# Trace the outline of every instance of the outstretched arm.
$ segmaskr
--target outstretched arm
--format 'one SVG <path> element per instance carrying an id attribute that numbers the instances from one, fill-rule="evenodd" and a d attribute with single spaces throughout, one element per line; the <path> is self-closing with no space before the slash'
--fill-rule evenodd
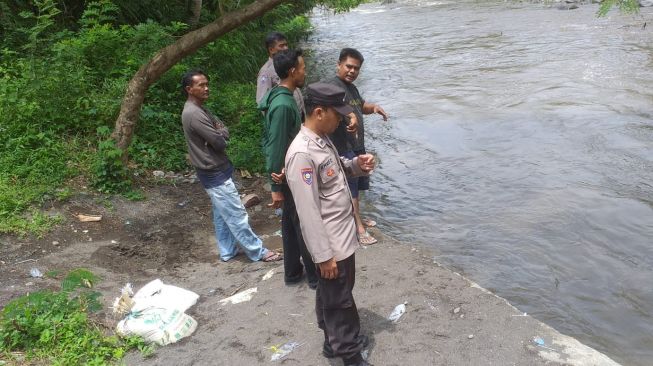
<path id="1" fill-rule="evenodd" d="M 370 114 L 375 113 L 380 115 L 383 117 L 384 121 L 387 121 L 388 117 L 387 113 L 386 113 L 382 107 L 377 104 L 365 102 L 363 105 L 362 110 L 363 114 Z"/>
<path id="2" fill-rule="evenodd" d="M 345 173 L 348 177 L 353 177 L 371 174 L 375 166 L 375 157 L 371 154 L 363 154 L 357 156 L 350 160 L 341 155 L 340 159 L 344 167 Z"/>

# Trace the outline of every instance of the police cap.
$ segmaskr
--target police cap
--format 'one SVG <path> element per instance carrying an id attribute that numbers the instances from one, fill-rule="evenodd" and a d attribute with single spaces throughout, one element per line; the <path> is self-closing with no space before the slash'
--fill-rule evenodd
<path id="1" fill-rule="evenodd" d="M 344 101 L 345 95 L 345 90 L 338 86 L 332 84 L 321 82 L 317 82 L 307 86 L 307 94 L 306 99 L 312 104 L 327 107 L 333 107 L 340 115 L 347 115 L 353 112 L 353 108 Z"/>

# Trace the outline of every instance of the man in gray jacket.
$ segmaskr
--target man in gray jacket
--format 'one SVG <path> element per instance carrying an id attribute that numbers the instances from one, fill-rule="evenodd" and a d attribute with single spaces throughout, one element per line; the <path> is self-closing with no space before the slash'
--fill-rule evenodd
<path id="1" fill-rule="evenodd" d="M 256 104 L 260 104 L 267 92 L 280 83 L 280 78 L 277 74 L 274 67 L 273 57 L 277 52 L 286 50 L 289 48 L 287 39 L 282 33 L 276 32 L 271 32 L 266 37 L 265 42 L 265 46 L 269 56 L 268 60 L 266 62 L 261 68 L 258 74 L 257 79 Z M 293 91 L 293 96 L 297 105 L 300 115 L 302 121 L 305 115 L 304 99 L 299 87 Z"/>
<path id="2" fill-rule="evenodd" d="M 207 75 L 199 70 L 191 70 L 184 74 L 181 81 L 183 94 L 187 99 L 181 117 L 191 162 L 195 169 L 198 177 L 211 199 L 213 211 L 213 219 L 220 258 L 226 262 L 238 254 L 237 242 L 251 261 L 276 261 L 282 259 L 281 255 L 263 247 L 261 239 L 256 236 L 249 225 L 247 212 L 241 202 L 239 195 L 231 178 L 234 169 L 226 154 L 227 142 L 230 134 L 224 124 L 204 107 L 204 102 L 209 98 L 209 83 Z"/>
<path id="3" fill-rule="evenodd" d="M 306 102 L 307 114 L 306 121 L 288 149 L 285 162 L 286 170 L 286 179 L 294 197 L 306 246 L 317 266 L 319 277 L 316 295 L 316 312 L 318 325 L 325 335 L 323 354 L 327 357 L 341 357 L 346 365 L 364 366 L 369 364 L 361 357 L 361 352 L 368 342 L 367 337 L 360 335 L 360 321 L 352 292 L 355 280 L 355 251 L 360 246 L 350 192 L 346 176 L 368 175 L 374 167 L 374 157 L 368 153 L 349 159 L 340 156 L 328 136 L 338 127 L 341 116 L 351 113 L 353 109 L 344 102 L 345 90 L 337 86 L 325 83 L 315 83 L 308 86 Z"/>

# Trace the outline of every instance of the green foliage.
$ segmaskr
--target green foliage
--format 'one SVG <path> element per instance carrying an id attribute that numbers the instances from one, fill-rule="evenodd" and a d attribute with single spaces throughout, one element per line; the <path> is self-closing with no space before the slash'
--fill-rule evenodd
<path id="1" fill-rule="evenodd" d="M 614 7 L 618 7 L 622 13 L 635 13 L 639 11 L 639 4 L 637 0 L 602 0 L 598 11 L 597 12 L 597 16 L 601 17 L 606 16 L 609 11 Z"/>
<path id="2" fill-rule="evenodd" d="M 61 291 L 38 291 L 13 300 L 6 305 L 0 316 L 0 353 L 24 352 L 29 360 L 39 360 L 54 365 L 104 365 L 121 359 L 128 350 L 137 348 L 152 354 L 152 349 L 141 340 L 136 338 L 122 339 L 115 336 L 107 336 L 88 316 L 100 309 L 99 293 L 90 289 L 98 277 L 86 269 L 78 269 L 69 273 L 63 281 Z"/>
<path id="3" fill-rule="evenodd" d="M 111 24 L 116 21 L 116 17 L 120 10 L 112 1 L 105 0 L 94 2 L 90 2 L 79 21 L 82 28 L 91 29 L 96 26 L 100 26 L 108 24 Z"/>
<path id="4" fill-rule="evenodd" d="M 92 169 L 94 186 L 101 192 L 110 193 L 123 191 L 129 189 L 131 184 L 128 171 L 121 158 L 123 151 L 115 146 L 115 141 L 108 137 L 110 131 L 108 127 L 102 126 L 97 129 L 100 138 L 104 138 L 99 144 L 99 146 Z"/>
<path id="5" fill-rule="evenodd" d="M 27 41 L 23 47 L 26 50 L 33 52 L 37 51 L 40 45 L 48 39 L 44 39 L 45 31 L 52 27 L 55 23 L 55 17 L 61 12 L 57 9 L 53 0 L 35 0 L 36 9 L 35 12 L 29 11 L 23 11 L 19 13 L 19 16 L 26 20 L 31 25 L 27 28 L 20 28 L 19 31 L 24 33 L 27 39 Z"/>
<path id="6" fill-rule="evenodd" d="M 0 232 L 11 232 L 23 236 L 29 233 L 36 235 L 37 237 L 41 237 L 46 233 L 54 226 L 64 221 L 60 215 L 54 216 L 50 216 L 36 209 L 32 209 L 28 212 L 24 213 L 20 215 L 8 216 L 4 219 L 0 221 Z"/>
<path id="7" fill-rule="evenodd" d="M 121 152 L 109 138 L 128 82 L 137 69 L 157 51 L 188 31 L 188 26 L 180 22 L 187 18 L 185 1 L 146 0 L 138 2 L 123 0 L 103 0 L 95 2 L 70 1 L 65 8 L 56 0 L 40 0 L 30 5 L 26 2 L 0 2 L 0 53 L 0 162 L 0 232 L 41 234 L 62 219 L 41 214 L 37 209 L 49 200 L 68 197 L 71 193 L 58 194 L 68 180 L 79 175 L 85 175 L 99 192 L 121 192 L 130 199 L 144 199 L 142 192 L 131 190 L 130 181 L 134 173 L 146 173 L 152 170 L 178 171 L 190 168 L 186 160 L 186 146 L 180 121 L 180 113 L 184 102 L 179 89 L 179 79 L 187 69 L 201 67 L 211 76 L 212 95 L 209 107 L 224 120 L 231 132 L 229 154 L 236 167 L 260 172 L 263 164 L 261 148 L 261 117 L 254 103 L 256 73 L 267 57 L 262 43 L 268 31 L 277 30 L 284 32 L 292 44 L 296 44 L 311 28 L 304 14 L 314 3 L 300 2 L 283 4 L 263 17 L 227 34 L 176 65 L 151 87 L 147 94 L 129 151 L 130 163 L 126 167 L 120 158 Z M 217 10 L 217 1 L 207 1 L 201 21 L 212 21 Z M 152 12 L 149 22 L 146 9 Z"/>
<path id="8" fill-rule="evenodd" d="M 228 154 L 235 166 L 254 172 L 261 172 L 264 165 L 264 159 L 261 146 L 263 118 L 256 108 L 255 100 L 251 97 L 255 94 L 255 86 L 250 84 L 227 83 L 218 85 L 217 93 L 219 97 L 207 105 L 224 121 L 229 121 L 230 135 Z"/>

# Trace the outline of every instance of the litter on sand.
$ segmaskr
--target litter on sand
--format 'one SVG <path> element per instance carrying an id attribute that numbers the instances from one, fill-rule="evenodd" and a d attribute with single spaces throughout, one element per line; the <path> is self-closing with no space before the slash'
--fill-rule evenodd
<path id="1" fill-rule="evenodd" d="M 227 303 L 236 304 L 252 300 L 253 294 L 257 292 L 257 288 L 255 287 L 254 287 L 241 292 L 227 298 L 223 299 L 219 301 L 223 306 L 227 304 Z"/>
<path id="2" fill-rule="evenodd" d="M 125 285 L 121 290 L 121 296 L 115 299 L 113 306 L 114 313 L 125 317 L 116 326 L 117 333 L 123 336 L 140 336 L 146 341 L 164 345 L 175 342 L 192 334 L 197 326 L 197 322 L 184 312 L 196 303 L 199 297 L 196 293 L 179 287 L 163 284 L 161 280 L 157 279 L 147 284 L 134 294 L 131 284 Z"/>
<path id="3" fill-rule="evenodd" d="M 545 347 L 545 342 L 543 338 L 539 337 L 534 337 L 532 341 L 539 347 L 547 349 L 553 351 L 557 351 L 556 349 L 546 346 Z"/>
<path id="4" fill-rule="evenodd" d="M 34 278 L 39 278 L 43 277 L 43 275 L 41 271 L 38 268 L 34 267 L 35 268 L 31 268 L 30 272 L 30 276 Z"/>
<path id="5" fill-rule="evenodd" d="M 406 311 L 406 306 L 407 302 L 404 302 L 404 303 L 397 305 L 387 319 L 393 322 L 397 322 Z"/>
<path id="6" fill-rule="evenodd" d="M 76 216 L 80 222 L 97 222 L 102 220 L 102 216 L 100 215 L 90 215 L 78 214 Z"/>
<path id="7" fill-rule="evenodd" d="M 286 343 L 279 347 L 275 346 L 270 347 L 270 350 L 274 351 L 271 357 L 271 361 L 276 361 L 281 359 L 286 356 L 290 353 L 297 348 L 301 346 L 298 342 L 290 341 Z"/>
<path id="8" fill-rule="evenodd" d="M 268 271 L 262 278 L 263 281 L 270 279 L 274 274 L 274 269 L 272 269 Z"/>
<path id="9" fill-rule="evenodd" d="M 369 350 L 365 349 L 362 351 L 361 352 L 361 357 L 365 360 L 367 360 L 369 355 Z"/>

